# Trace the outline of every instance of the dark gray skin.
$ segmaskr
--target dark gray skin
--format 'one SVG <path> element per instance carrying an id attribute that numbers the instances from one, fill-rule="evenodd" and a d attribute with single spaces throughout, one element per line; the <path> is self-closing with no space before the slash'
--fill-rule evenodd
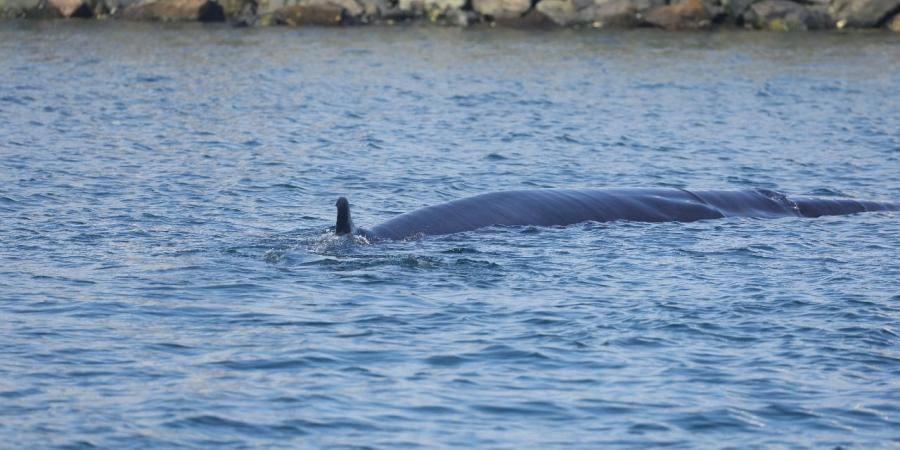
<path id="1" fill-rule="evenodd" d="M 387 239 L 394 240 L 426 235 L 442 235 L 473 230 L 493 225 L 514 226 L 563 226 L 589 221 L 603 222 L 620 220 L 650 222 L 678 221 L 683 222 L 730 217 L 774 218 L 779 217 L 817 217 L 825 215 L 840 215 L 871 211 L 900 211 L 900 204 L 849 199 L 789 198 L 782 194 L 764 189 L 733 191 L 693 191 L 669 188 L 620 188 L 616 189 L 539 189 L 497 192 L 479 195 L 421 208 L 395 217 L 370 229 L 354 228 L 350 217 L 349 204 L 344 196 L 337 201 L 338 213 L 336 235 L 354 233 L 375 240 Z"/>
<path id="2" fill-rule="evenodd" d="M 349 207 L 349 201 L 344 197 L 339 197 L 336 203 L 337 211 L 337 216 L 335 232 L 336 235 L 343 235 L 352 233 L 354 229 Z"/>

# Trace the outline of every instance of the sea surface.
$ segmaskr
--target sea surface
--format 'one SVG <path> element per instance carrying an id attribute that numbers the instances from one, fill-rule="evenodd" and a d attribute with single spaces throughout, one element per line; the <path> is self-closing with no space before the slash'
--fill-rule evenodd
<path id="1" fill-rule="evenodd" d="M 900 201 L 900 35 L 883 32 L 816 33 L 605 31 L 529 31 L 427 27 L 307 29 L 61 22 L 0 22 L 0 449 L 145 449 L 690 448 L 883 448 L 900 446 L 900 213 L 876 213 L 814 219 L 729 219 L 687 223 L 589 223 L 560 228 L 502 227 L 400 242 L 369 243 L 331 236 L 337 196 L 349 196 L 357 225 L 370 225 L 425 205 L 503 189 L 647 186 L 729 189 L 766 188 L 792 194 Z"/>

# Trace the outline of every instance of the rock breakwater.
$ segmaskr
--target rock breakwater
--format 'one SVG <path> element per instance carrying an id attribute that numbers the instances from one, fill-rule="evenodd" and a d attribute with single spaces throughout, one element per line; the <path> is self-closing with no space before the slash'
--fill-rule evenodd
<path id="1" fill-rule="evenodd" d="M 0 0 L 0 18 L 50 19 L 55 18 L 112 18 L 121 20 L 228 22 L 241 26 L 304 25 L 331 26 L 370 24 L 392 24 L 415 21 L 457 26 L 482 25 L 528 28 L 539 27 L 623 28 L 634 27 L 656 27 L 669 30 L 693 30 L 720 27 L 737 27 L 782 31 L 857 28 L 882 28 L 900 32 L 900 0 Z"/>

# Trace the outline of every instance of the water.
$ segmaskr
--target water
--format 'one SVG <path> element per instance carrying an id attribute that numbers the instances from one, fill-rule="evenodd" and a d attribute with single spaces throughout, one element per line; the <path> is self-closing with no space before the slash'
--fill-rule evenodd
<path id="1" fill-rule="evenodd" d="M 733 219 L 681 224 L 610 223 L 554 228 L 495 228 L 423 240 L 366 245 L 328 237 L 338 195 L 350 197 L 357 225 L 371 225 L 416 207 L 489 191 L 533 187 L 669 186 L 699 188 L 770 188 L 790 193 L 900 200 L 900 36 L 883 33 L 803 34 L 466 30 L 434 28 L 240 29 L 216 26 L 57 22 L 0 24 L 0 441 L 2 448 L 575 448 L 668 446 L 675 448 L 869 448 L 900 444 L 900 215 L 885 213 L 815 219 Z"/>

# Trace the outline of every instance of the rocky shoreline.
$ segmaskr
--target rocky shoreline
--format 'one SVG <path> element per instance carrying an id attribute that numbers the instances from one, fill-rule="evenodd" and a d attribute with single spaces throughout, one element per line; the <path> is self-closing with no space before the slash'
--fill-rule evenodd
<path id="1" fill-rule="evenodd" d="M 859 28 L 886 28 L 900 33 L 900 0 L 0 0 L 0 18 L 50 19 L 55 18 L 115 19 L 143 21 L 180 21 L 229 22 L 238 26 L 303 25 L 330 26 L 371 24 L 391 24 L 420 21 L 455 26 L 484 25 L 513 27 L 563 27 L 608 28 L 654 27 L 670 30 L 690 30 L 729 27 L 784 31 Z"/>

